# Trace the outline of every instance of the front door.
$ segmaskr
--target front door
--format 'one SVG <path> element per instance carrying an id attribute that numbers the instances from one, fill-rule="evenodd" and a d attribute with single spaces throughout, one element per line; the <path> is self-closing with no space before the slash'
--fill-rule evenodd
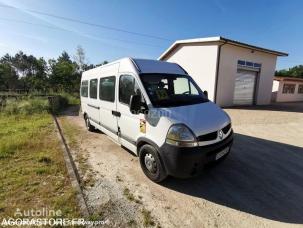
<path id="1" fill-rule="evenodd" d="M 133 114 L 130 112 L 129 105 L 131 95 L 137 94 L 141 94 L 141 92 L 134 76 L 125 74 L 120 76 L 119 81 L 119 86 L 117 106 L 117 110 L 122 115 L 118 120 L 118 125 L 120 133 L 120 143 L 129 149 L 134 152 L 136 149 L 136 141 L 139 135 L 145 135 L 145 122 L 143 114 Z"/>
<path id="2" fill-rule="evenodd" d="M 114 140 L 118 141 L 118 132 L 117 119 L 119 116 L 117 111 L 116 102 L 115 92 L 116 90 L 116 76 L 107 76 L 109 77 L 104 77 L 99 79 L 99 91 L 100 113 L 100 124 L 103 128 L 106 134 L 113 138 Z"/>

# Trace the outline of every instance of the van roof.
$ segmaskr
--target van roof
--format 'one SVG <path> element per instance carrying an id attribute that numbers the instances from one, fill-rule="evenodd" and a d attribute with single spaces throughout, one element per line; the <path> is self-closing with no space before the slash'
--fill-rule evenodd
<path id="1" fill-rule="evenodd" d="M 164 61 L 145 59 L 133 58 L 127 57 L 109 63 L 89 70 L 84 72 L 85 74 L 90 73 L 97 72 L 100 70 L 116 64 L 119 64 L 119 72 L 134 72 L 134 71 L 139 74 L 140 73 L 157 73 L 178 74 L 187 74 L 187 72 L 180 66 L 178 64 Z"/>

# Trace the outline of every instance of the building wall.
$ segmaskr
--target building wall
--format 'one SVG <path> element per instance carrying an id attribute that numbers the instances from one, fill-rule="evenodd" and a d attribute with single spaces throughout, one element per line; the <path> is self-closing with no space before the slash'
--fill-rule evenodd
<path id="1" fill-rule="evenodd" d="M 235 78 L 237 73 L 237 60 L 244 60 L 262 64 L 261 70 L 258 76 L 259 80 L 256 91 L 257 91 L 257 95 L 256 104 L 261 105 L 265 104 L 269 104 L 271 100 L 271 96 L 273 80 L 276 65 L 276 61 L 277 57 L 274 55 L 261 52 L 257 51 L 252 52 L 250 49 L 234 46 L 235 45 L 226 44 L 221 47 L 221 53 L 219 71 L 217 93 L 217 103 L 221 106 L 233 106 L 233 94 L 235 82 Z"/>
<path id="2" fill-rule="evenodd" d="M 272 102 L 276 102 L 279 89 L 280 82 L 275 80 L 273 82 L 272 93 L 271 100 Z"/>
<path id="3" fill-rule="evenodd" d="M 218 44 L 204 44 L 202 43 L 200 44 L 181 45 L 175 49 L 172 53 L 163 60 L 177 63 L 182 66 L 195 81 L 199 85 L 202 90 L 207 90 L 209 99 L 213 101 L 214 97 L 214 92 L 216 69 Z"/>
<path id="4" fill-rule="evenodd" d="M 276 93 L 276 102 L 288 102 L 303 101 L 303 94 L 299 94 L 298 92 L 299 84 L 303 84 L 303 82 L 297 83 L 298 82 L 293 82 L 281 81 L 279 82 L 275 81 L 274 80 L 274 84 L 276 84 L 275 82 L 276 82 L 279 84 L 278 89 Z M 283 88 L 284 84 L 295 84 L 295 90 L 294 94 L 290 94 L 288 92 L 287 94 L 283 93 Z M 274 91 L 273 92 L 274 94 Z"/>

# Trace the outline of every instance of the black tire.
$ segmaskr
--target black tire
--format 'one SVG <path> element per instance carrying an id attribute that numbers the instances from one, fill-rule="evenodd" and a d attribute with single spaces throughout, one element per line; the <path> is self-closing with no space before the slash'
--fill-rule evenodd
<path id="1" fill-rule="evenodd" d="M 90 124 L 90 121 L 87 115 L 85 115 L 84 120 L 85 118 L 85 123 L 87 130 L 91 132 L 94 131 L 94 127 Z"/>
<path id="2" fill-rule="evenodd" d="M 154 147 L 148 144 L 144 144 L 139 150 L 139 158 L 141 167 L 144 173 L 148 178 L 157 183 L 161 182 L 162 181 L 167 178 L 168 175 L 166 173 L 157 151 Z M 152 164 L 152 171 L 150 165 L 149 168 L 148 168 L 146 163 Z"/>

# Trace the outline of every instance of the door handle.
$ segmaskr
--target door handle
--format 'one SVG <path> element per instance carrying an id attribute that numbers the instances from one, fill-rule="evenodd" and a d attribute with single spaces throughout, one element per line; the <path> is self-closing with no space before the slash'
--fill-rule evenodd
<path id="1" fill-rule="evenodd" d="M 121 116 L 121 113 L 117 111 L 112 110 L 112 115 L 119 117 Z"/>
<path id="2" fill-rule="evenodd" d="M 101 108 L 99 106 L 91 105 L 92 104 L 87 104 L 88 106 L 99 110 Z"/>

